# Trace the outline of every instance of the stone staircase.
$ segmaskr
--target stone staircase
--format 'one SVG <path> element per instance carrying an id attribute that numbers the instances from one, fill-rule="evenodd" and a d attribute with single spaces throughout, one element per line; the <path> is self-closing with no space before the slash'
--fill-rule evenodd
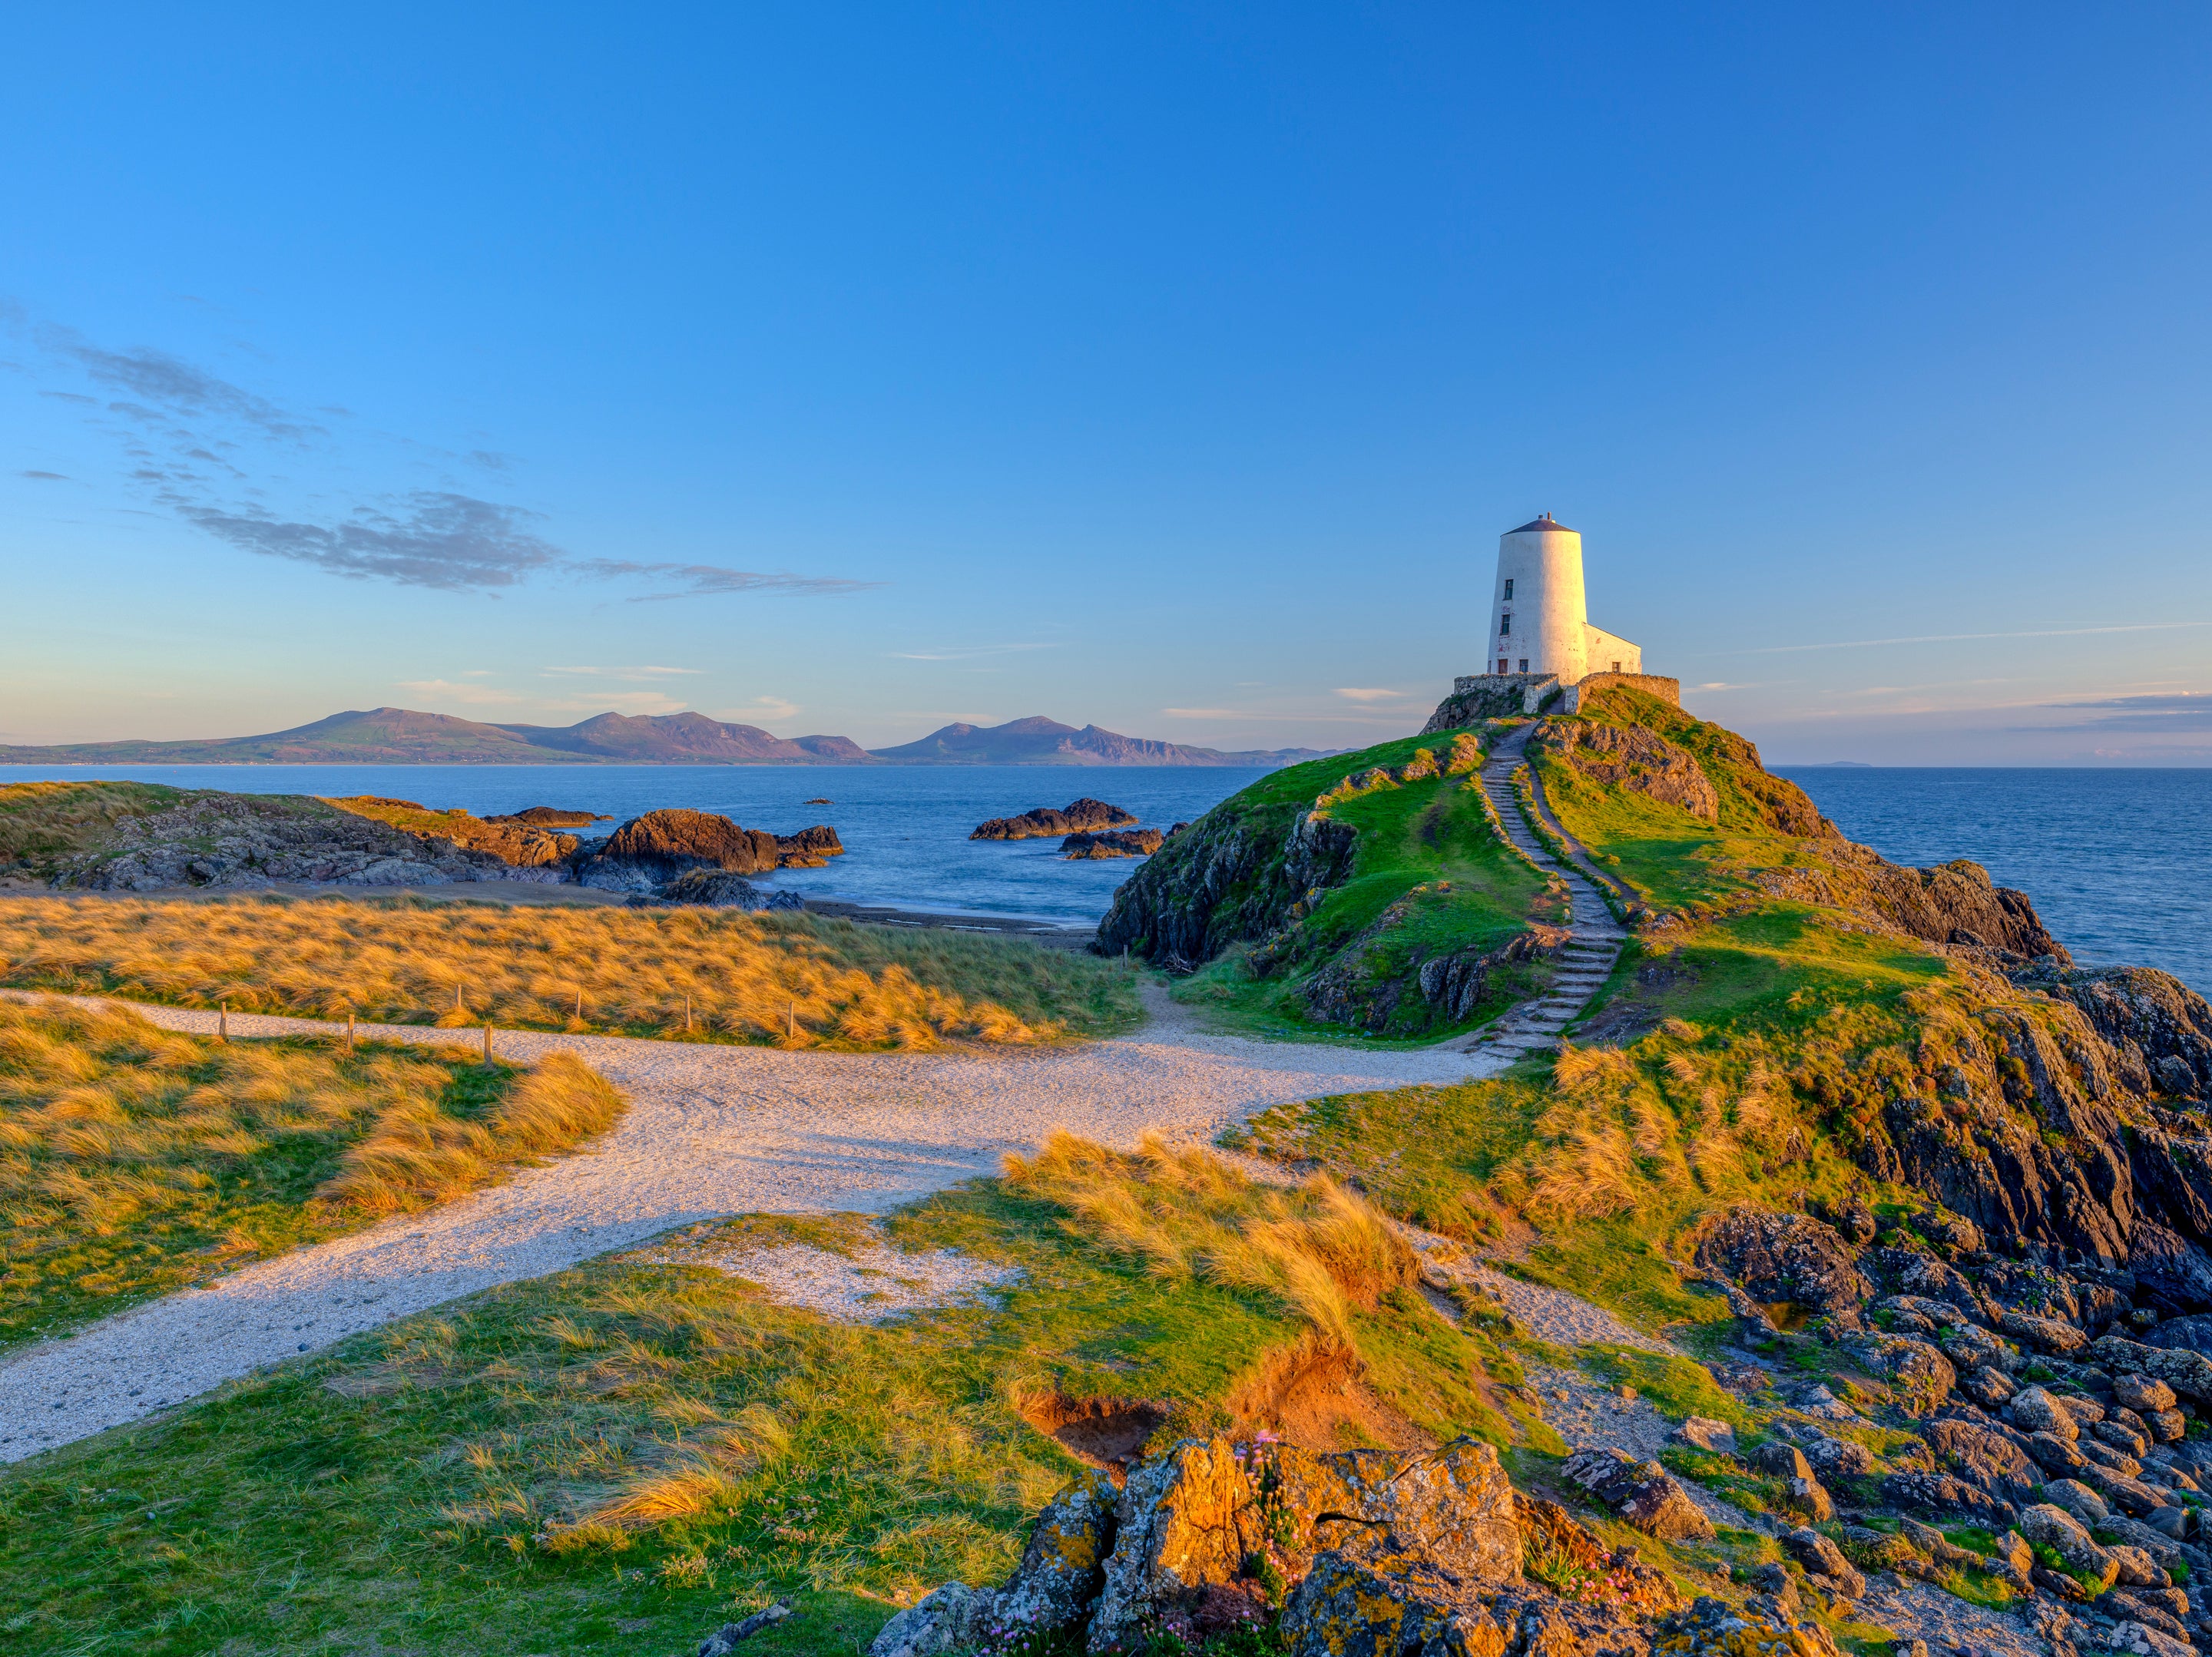
<path id="1" fill-rule="evenodd" d="M 1480 1033 L 1454 1039 L 1445 1046 L 1492 1059 L 1499 1069 L 1528 1053 L 1557 1049 L 1562 1034 L 1605 982 L 1619 958 L 1627 934 L 1613 916 L 1599 888 L 1578 870 L 1557 859 L 1529 824 L 1512 783 L 1529 727 L 1523 726 L 1502 739 L 1486 760 L 1480 780 L 1510 841 L 1541 869 L 1563 879 L 1569 892 L 1571 941 L 1556 958 L 1558 970 L 1551 990 L 1542 998 L 1521 1004 Z"/>

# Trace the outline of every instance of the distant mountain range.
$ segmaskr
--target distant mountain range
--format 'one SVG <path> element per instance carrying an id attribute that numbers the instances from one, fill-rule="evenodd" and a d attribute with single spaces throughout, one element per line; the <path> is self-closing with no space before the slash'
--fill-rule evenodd
<path id="1" fill-rule="evenodd" d="M 953 724 L 917 741 L 872 753 L 844 737 L 818 735 L 782 739 L 751 725 L 721 722 L 695 712 L 650 717 L 605 713 L 567 727 L 492 724 L 394 707 L 347 712 L 282 732 L 235 738 L 0 746 L 0 763 L 46 765 L 324 763 L 499 763 L 811 764 L 831 763 L 1280 766 L 1334 751 L 1306 749 L 1230 752 L 1122 736 L 1091 725 L 1078 729 L 1036 716 L 993 727 Z"/>

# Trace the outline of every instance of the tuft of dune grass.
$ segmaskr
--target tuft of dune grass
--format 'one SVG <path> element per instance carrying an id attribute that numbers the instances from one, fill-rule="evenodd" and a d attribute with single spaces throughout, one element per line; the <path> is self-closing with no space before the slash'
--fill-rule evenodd
<path id="1" fill-rule="evenodd" d="M 1069 1212 L 1068 1230 L 1143 1261 L 1151 1272 L 1167 1278 L 1192 1278 L 1272 1296 L 1297 1312 L 1313 1332 L 1318 1352 L 1350 1356 L 1358 1350 L 1355 1313 L 1372 1311 L 1384 1293 L 1418 1280 L 1418 1259 L 1380 1211 L 1328 1176 L 1316 1174 L 1294 1188 L 1259 1183 L 1201 1146 L 1172 1147 L 1148 1134 L 1135 1154 L 1121 1153 L 1063 1132 L 1056 1132 L 1034 1157 L 1007 1156 L 1005 1181 L 1018 1193 L 1054 1203 Z"/>
<path id="2" fill-rule="evenodd" d="M 806 1047 L 921 1049 L 951 1042 L 1020 1045 L 1124 1028 L 1138 1016 L 1133 978 L 1122 966 L 1024 943 L 934 931 L 901 932 L 809 916 L 686 909 L 639 909 L 258 896 L 216 901 L 0 899 L 0 981 L 21 986 L 323 1018 L 355 1015 L 379 1022 L 614 1032 Z"/>
<path id="3" fill-rule="evenodd" d="M 118 1300 L 176 1288 L 247 1259 L 360 1228 L 382 1217 L 448 1199 L 501 1177 L 516 1164 L 559 1152 L 611 1126 L 624 1108 L 619 1093 L 572 1055 L 555 1054 L 530 1070 L 477 1065 L 465 1054 L 406 1052 L 368 1044 L 350 1056 L 323 1040 L 222 1042 L 160 1029 L 125 1008 L 0 999 L 0 1344 L 112 1309 Z"/>

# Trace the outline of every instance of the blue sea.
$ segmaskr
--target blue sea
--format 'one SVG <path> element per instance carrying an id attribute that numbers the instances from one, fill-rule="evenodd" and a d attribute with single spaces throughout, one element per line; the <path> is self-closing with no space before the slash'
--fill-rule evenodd
<path id="1" fill-rule="evenodd" d="M 2050 929 L 2084 965 L 2124 964 L 2162 968 L 2203 993 L 2212 994 L 2212 769 L 1777 768 L 1803 788 L 1847 837 L 1869 846 L 1893 862 L 1924 866 L 1962 858 L 1983 864 L 1998 883 L 2026 891 Z"/>
<path id="2" fill-rule="evenodd" d="M 395 797 L 438 809 L 461 807 L 483 816 L 544 804 L 603 812 L 616 820 L 581 832 L 609 832 L 621 821 L 658 808 L 683 807 L 726 815 L 745 827 L 786 834 L 819 822 L 835 826 L 848 852 L 823 869 L 780 871 L 772 884 L 815 897 L 942 913 L 1017 917 L 1074 926 L 1095 924 L 1141 859 L 1066 861 L 1056 838 L 977 843 L 966 837 L 980 822 L 1092 795 L 1127 810 L 1150 828 L 1191 820 L 1265 773 L 1261 768 L 1169 767 L 893 767 L 309 765 L 196 766 L 0 767 L 0 782 L 122 779 L 246 792 Z"/>
<path id="3" fill-rule="evenodd" d="M 386 795 L 490 816 L 543 804 L 597 810 L 619 821 L 659 807 L 682 806 L 727 815 L 745 826 L 783 833 L 820 822 L 836 826 L 849 852 L 821 871 L 782 871 L 774 883 L 814 896 L 939 912 L 1026 918 L 1075 926 L 1095 923 L 1139 859 L 1069 862 L 1057 856 L 1058 840 L 975 843 L 965 837 L 979 822 L 1091 794 L 1126 808 L 1153 828 L 1191 819 L 1265 773 L 1241 768 L 465 766 L 259 766 L 0 767 L 0 782 L 113 777 L 253 792 Z M 2212 994 L 2212 770 L 1782 768 L 1848 835 L 1899 863 L 1925 865 L 1965 857 L 1985 865 L 1999 883 L 2027 890 L 2047 924 L 2083 963 L 2156 965 Z"/>

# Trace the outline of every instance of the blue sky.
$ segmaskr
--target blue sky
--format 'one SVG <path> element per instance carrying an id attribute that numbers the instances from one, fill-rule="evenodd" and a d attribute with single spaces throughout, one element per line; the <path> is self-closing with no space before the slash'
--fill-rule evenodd
<path id="1" fill-rule="evenodd" d="M 0 550 L 15 625 L 0 660 L 0 740 L 242 734 L 385 702 L 512 721 L 690 707 L 774 729 L 900 742 L 953 718 L 1054 717 L 1217 746 L 1350 745 L 1407 731 L 1480 652 L 1497 533 L 1547 508 L 1584 532 L 1594 621 L 1638 640 L 1695 710 L 1753 735 L 1773 762 L 2212 763 L 2212 12 L 2148 6 L 410 8 L 46 9 L 12 18 L 0 118 Z"/>

